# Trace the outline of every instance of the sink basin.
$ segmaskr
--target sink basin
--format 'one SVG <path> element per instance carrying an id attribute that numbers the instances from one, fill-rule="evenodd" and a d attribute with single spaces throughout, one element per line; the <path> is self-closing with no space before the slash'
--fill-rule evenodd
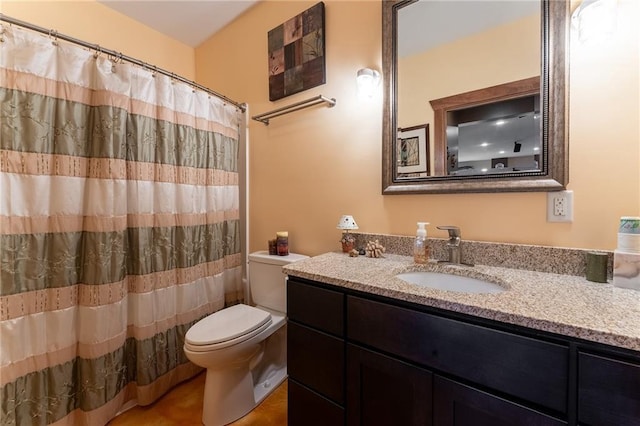
<path id="1" fill-rule="evenodd" d="M 469 293 L 499 293 L 505 291 L 505 288 L 496 283 L 468 277 L 443 273 L 419 271 L 417 272 L 409 272 L 396 275 L 397 278 L 419 286 L 442 290 Z"/>

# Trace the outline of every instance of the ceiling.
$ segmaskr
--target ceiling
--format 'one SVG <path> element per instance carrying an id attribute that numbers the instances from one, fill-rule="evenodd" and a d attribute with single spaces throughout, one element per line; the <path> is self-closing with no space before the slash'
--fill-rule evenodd
<path id="1" fill-rule="evenodd" d="M 416 53 L 434 45 L 441 44 L 504 22 L 512 20 L 539 11 L 539 0 L 422 0 L 407 9 L 401 10 L 399 39 L 400 56 Z M 195 48 L 255 4 L 261 0 L 97 0 L 102 4 L 187 45 Z M 456 16 L 455 25 L 451 24 L 451 16 Z"/>
<path id="2" fill-rule="evenodd" d="M 201 0 L 197 1 L 149 0 L 97 0 L 102 4 L 166 35 L 187 45 L 195 48 L 259 1 L 260 0 Z"/>

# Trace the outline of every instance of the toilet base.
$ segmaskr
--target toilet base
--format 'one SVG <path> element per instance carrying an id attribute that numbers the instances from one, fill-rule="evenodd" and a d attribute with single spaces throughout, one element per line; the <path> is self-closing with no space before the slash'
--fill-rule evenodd
<path id="1" fill-rule="evenodd" d="M 225 364 L 224 368 L 220 370 L 218 362 L 208 365 L 205 383 L 202 421 L 205 426 L 222 426 L 237 420 L 250 412 L 280 384 L 287 378 L 286 350 L 286 335 L 287 327 L 282 316 L 276 322 L 275 329 L 271 335 L 259 343 L 246 348 L 240 348 L 234 353 L 225 355 L 236 362 Z M 204 361 L 211 360 L 209 353 L 201 358 L 197 358 L 198 353 L 185 350 L 188 358 L 192 361 L 199 361 L 201 366 L 207 365 Z"/>
<path id="2" fill-rule="evenodd" d="M 256 407 L 263 400 L 276 388 L 287 378 L 287 371 L 285 366 L 277 371 L 273 372 L 267 379 L 259 383 L 254 386 L 254 396 L 256 403 Z"/>
<path id="3" fill-rule="evenodd" d="M 207 370 L 206 375 L 202 421 L 205 426 L 216 426 L 225 425 L 237 420 L 249 413 L 276 388 L 287 378 L 286 366 L 273 372 L 264 380 L 254 385 L 251 372 L 246 369 L 236 369 L 232 371 L 227 371 L 223 374 L 212 370 Z M 213 405 L 211 401 L 218 401 Z"/>

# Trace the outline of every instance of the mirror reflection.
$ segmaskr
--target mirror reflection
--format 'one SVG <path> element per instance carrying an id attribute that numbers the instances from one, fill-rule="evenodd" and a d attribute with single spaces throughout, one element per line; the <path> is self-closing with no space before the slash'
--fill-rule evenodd
<path id="1" fill-rule="evenodd" d="M 435 176 L 461 176 L 537 172 L 544 169 L 540 113 L 541 27 L 541 0 L 481 1 L 446 1 L 420 0 L 398 8 L 397 61 L 397 118 L 398 134 L 395 152 L 404 153 L 408 140 L 416 143 L 411 167 L 407 167 L 407 156 L 396 156 L 395 179 L 399 181 Z M 406 129 L 425 128 L 430 132 L 422 139 L 408 138 Z"/>
<path id="2" fill-rule="evenodd" d="M 382 0 L 382 34 L 384 98 L 382 132 L 382 194 L 526 191 L 552 191 L 564 189 L 568 181 L 568 102 L 567 44 L 570 2 L 549 0 L 473 0 L 461 1 L 439 0 Z M 471 122 L 490 122 L 495 116 L 468 121 L 456 115 L 498 108 L 484 106 L 529 97 L 525 102 L 535 104 L 532 111 L 514 110 L 502 119 L 534 120 L 534 131 L 505 137 L 512 149 L 500 148 L 497 138 L 482 147 L 484 136 L 474 135 L 472 143 L 459 136 Z M 406 130 L 423 127 L 428 132 L 425 136 L 411 139 L 417 158 L 401 157 Z M 471 154 L 492 144 L 497 151 L 478 160 L 490 165 L 471 164 Z M 447 139 L 447 127 L 457 127 L 458 138 Z M 427 19 L 416 7 L 430 8 Z M 527 153 L 527 159 L 517 159 L 537 146 L 539 153 Z M 423 32 L 432 44 L 425 47 Z M 400 19 L 415 20 L 413 24 L 400 22 Z M 440 14 L 439 9 L 450 9 L 448 14 Z M 508 14 L 512 7 L 521 11 Z M 421 167 L 403 169 L 416 164 Z M 406 25 L 414 29 L 407 32 Z"/>

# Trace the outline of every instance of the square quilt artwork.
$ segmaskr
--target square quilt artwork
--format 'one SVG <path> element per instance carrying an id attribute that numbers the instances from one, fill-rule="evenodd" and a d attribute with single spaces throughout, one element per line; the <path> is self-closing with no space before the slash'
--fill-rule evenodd
<path id="1" fill-rule="evenodd" d="M 269 100 L 273 101 L 325 83 L 324 3 L 320 2 L 303 12 L 268 32 L 269 78 Z"/>

